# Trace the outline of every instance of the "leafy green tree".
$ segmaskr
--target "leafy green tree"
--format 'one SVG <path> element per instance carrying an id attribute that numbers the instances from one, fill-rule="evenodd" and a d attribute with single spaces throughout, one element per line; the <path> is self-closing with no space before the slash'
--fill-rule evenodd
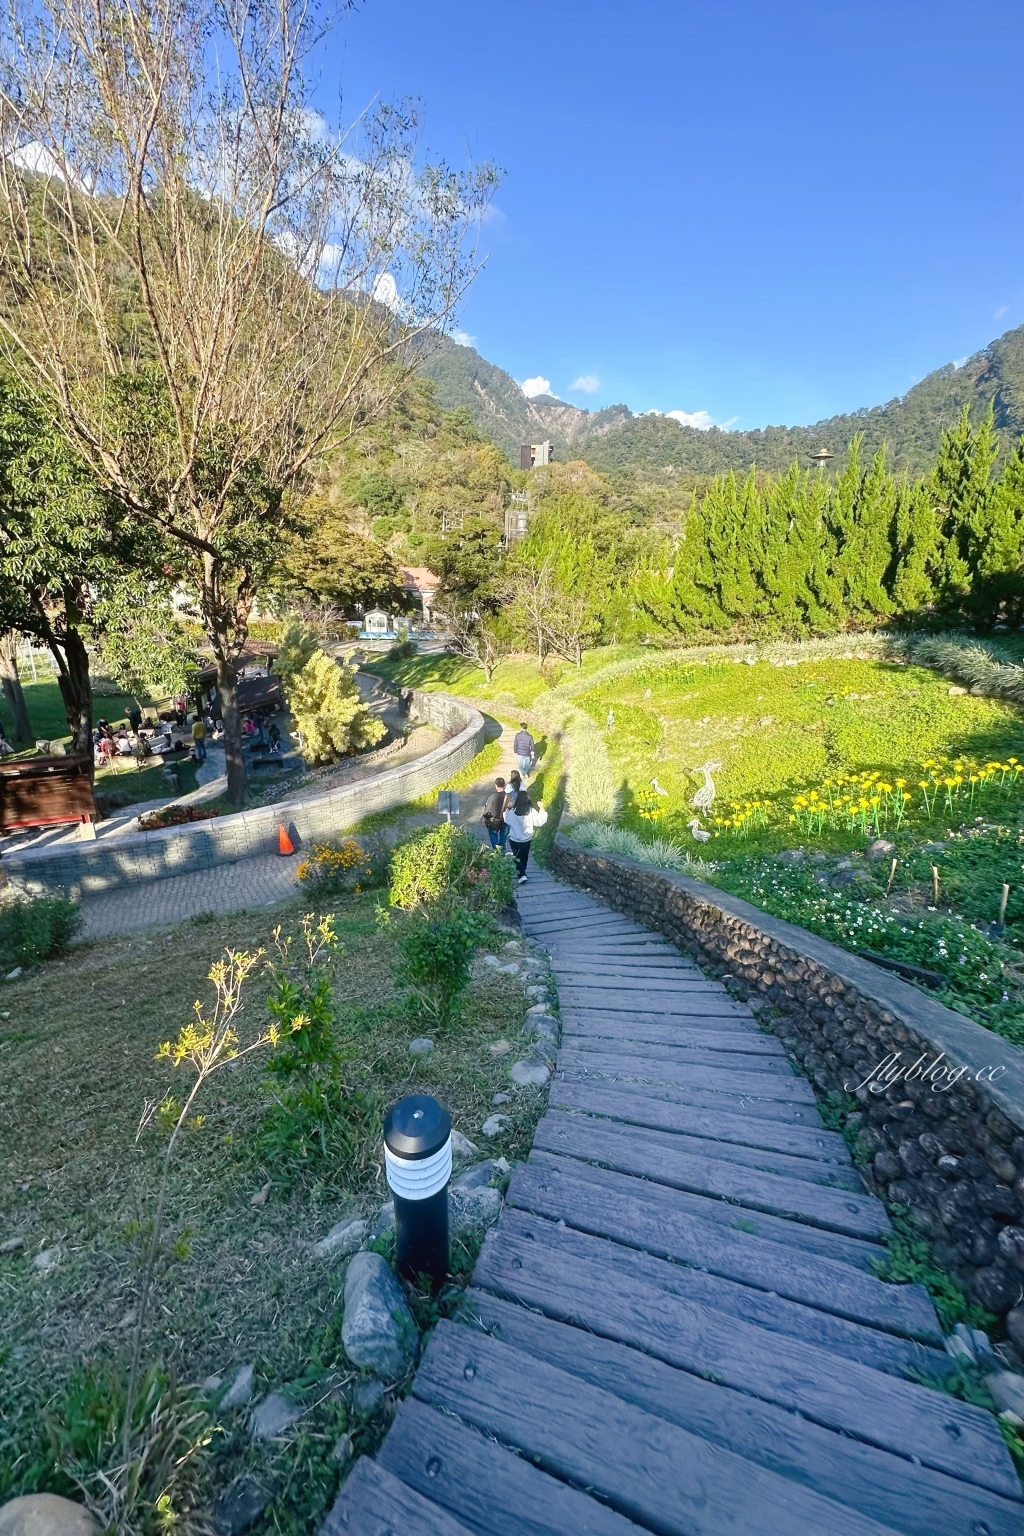
<path id="1" fill-rule="evenodd" d="M 65 438 L 19 390 L 7 383 L 0 384 L 0 631 L 16 631 L 33 636 L 52 652 L 74 753 L 92 758 L 92 689 L 87 641 L 91 630 L 101 622 L 104 607 L 123 598 L 127 572 L 157 569 L 163 546 L 161 538 L 95 489 L 86 470 L 71 454 Z"/>
<path id="2" fill-rule="evenodd" d="M 992 487 L 991 474 L 998 447 L 994 433 L 992 407 L 976 429 L 971 423 L 969 406 L 965 405 L 956 426 L 944 432 L 938 458 L 930 479 L 939 533 L 939 547 L 936 571 L 936 596 L 941 613 L 954 619 L 973 606 L 970 600 L 973 579 L 986 535 Z"/>

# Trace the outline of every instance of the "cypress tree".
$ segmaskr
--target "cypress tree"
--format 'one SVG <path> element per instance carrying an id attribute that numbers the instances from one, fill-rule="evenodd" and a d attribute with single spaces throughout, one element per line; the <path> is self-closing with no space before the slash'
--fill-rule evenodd
<path id="1" fill-rule="evenodd" d="M 976 520 L 969 605 L 972 618 L 978 628 L 989 628 L 1002 617 L 1016 629 L 1024 619 L 1024 440 L 1022 436 L 988 497 L 983 518 Z"/>
<path id="2" fill-rule="evenodd" d="M 935 576 L 940 550 L 940 536 L 932 489 L 927 480 L 920 480 L 911 485 L 904 476 L 895 487 L 892 527 L 892 551 L 886 585 L 895 611 L 906 618 L 918 616 L 933 605 L 935 598 Z"/>
<path id="3" fill-rule="evenodd" d="M 939 525 L 940 547 L 936 577 L 937 597 L 940 608 L 950 619 L 970 615 L 970 591 L 985 537 L 991 493 L 991 471 L 998 447 L 994 432 L 992 406 L 976 429 L 971 427 L 969 405 L 965 405 L 956 426 L 943 433 L 938 459 L 930 480 Z"/>

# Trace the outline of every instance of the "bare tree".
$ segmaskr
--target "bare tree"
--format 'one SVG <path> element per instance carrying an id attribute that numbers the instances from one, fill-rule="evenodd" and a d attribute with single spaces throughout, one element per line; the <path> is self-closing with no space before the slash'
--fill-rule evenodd
<path id="1" fill-rule="evenodd" d="M 494 615 L 461 608 L 457 603 L 434 609 L 444 629 L 446 644 L 448 651 L 469 661 L 484 671 L 486 683 L 490 683 L 494 670 L 510 649 L 500 621 Z"/>
<path id="2" fill-rule="evenodd" d="M 542 666 L 550 646 L 547 622 L 548 611 L 555 595 L 550 561 L 538 561 L 532 558 L 521 558 L 501 572 L 498 586 L 508 621 L 517 631 L 529 636 L 537 657 L 538 666 Z"/>
<path id="3" fill-rule="evenodd" d="M 0 330 L 6 361 L 51 416 L 102 492 L 162 531 L 195 601 L 216 660 L 225 724 L 229 796 L 238 804 L 248 798 L 236 698 L 236 670 L 254 597 L 275 561 L 293 495 L 306 486 L 323 456 L 385 408 L 411 366 L 411 341 L 445 323 L 476 267 L 467 239 L 496 179 L 488 166 L 460 174 L 417 162 L 415 113 L 380 107 L 347 133 L 313 110 L 305 72 L 320 35 L 313 0 L 7 0 L 0 48 Z"/>

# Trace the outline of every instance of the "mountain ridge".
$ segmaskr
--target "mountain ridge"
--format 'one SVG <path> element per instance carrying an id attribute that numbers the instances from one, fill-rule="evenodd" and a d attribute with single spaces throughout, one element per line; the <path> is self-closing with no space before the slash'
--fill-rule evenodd
<path id="1" fill-rule="evenodd" d="M 824 447 L 834 454 L 832 468 L 841 467 L 849 440 L 860 432 L 867 454 L 887 444 L 891 466 L 912 475 L 925 472 L 935 460 L 943 429 L 952 425 L 966 403 L 977 418 L 992 404 L 1001 450 L 1007 453 L 1024 430 L 1024 325 L 1006 332 L 959 365 L 946 362 L 903 394 L 883 404 L 836 415 L 806 426 L 774 426 L 735 432 L 716 427 L 702 431 L 657 414 L 636 415 L 623 403 L 592 412 L 549 395 L 527 399 L 513 377 L 468 346 L 437 336 L 420 362 L 420 372 L 433 381 L 440 405 L 446 409 L 467 406 L 476 424 L 517 463 L 521 444 L 550 438 L 558 457 L 581 458 L 604 473 L 628 472 L 670 482 L 732 470 L 743 473 L 753 466 L 778 473 Z"/>

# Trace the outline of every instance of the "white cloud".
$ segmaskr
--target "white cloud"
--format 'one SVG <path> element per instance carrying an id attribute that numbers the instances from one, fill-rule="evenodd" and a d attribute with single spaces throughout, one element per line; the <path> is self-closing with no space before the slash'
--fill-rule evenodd
<path id="1" fill-rule="evenodd" d="M 1004 304 L 997 308 L 993 316 L 993 320 L 1001 320 L 1008 312 L 1009 306 Z"/>
<path id="2" fill-rule="evenodd" d="M 551 385 L 549 380 L 539 375 L 523 381 L 520 387 L 527 398 L 531 399 L 551 393 Z"/>
<path id="3" fill-rule="evenodd" d="M 599 381 L 596 376 L 587 374 L 578 376 L 569 387 L 569 392 L 580 391 L 590 394 L 596 392 L 599 387 Z"/>
<path id="4" fill-rule="evenodd" d="M 681 425 L 694 428 L 700 431 L 706 431 L 716 424 L 706 410 L 699 410 L 692 412 L 687 412 L 680 410 L 673 410 L 666 413 L 667 417 L 676 421 Z"/>
<path id="5" fill-rule="evenodd" d="M 394 313 L 401 314 L 404 309 L 404 304 L 399 295 L 396 282 L 392 274 L 386 271 L 379 274 L 374 283 L 372 293 L 373 299 Z"/>
<path id="6" fill-rule="evenodd" d="M 476 337 L 462 330 L 455 330 L 450 333 L 450 339 L 460 345 L 470 347 L 475 343 Z"/>
<path id="7" fill-rule="evenodd" d="M 965 355 L 959 359 L 953 360 L 952 366 L 957 370 L 961 369 L 965 365 L 969 358 Z"/>

